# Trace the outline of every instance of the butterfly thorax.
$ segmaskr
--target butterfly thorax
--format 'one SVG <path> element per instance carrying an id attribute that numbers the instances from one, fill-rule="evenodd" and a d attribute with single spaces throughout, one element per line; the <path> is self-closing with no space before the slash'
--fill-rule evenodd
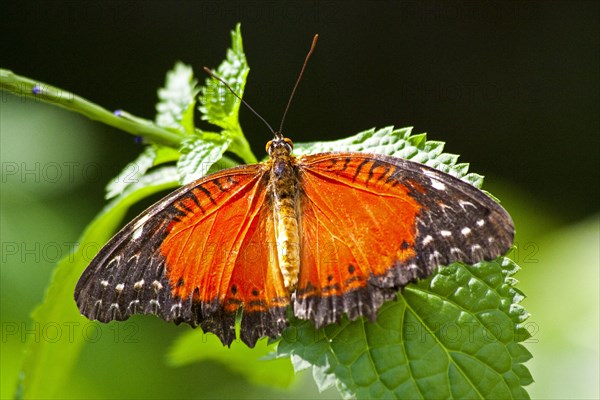
<path id="1" fill-rule="evenodd" d="M 276 243 L 278 264 L 284 280 L 285 287 L 291 291 L 295 289 L 298 278 L 300 254 L 300 240 L 298 219 L 300 215 L 298 181 L 295 157 L 291 154 L 292 146 L 290 139 L 283 138 L 274 140 L 267 145 L 270 158 L 269 162 L 271 167 L 268 192 L 272 203 L 273 220 Z"/>

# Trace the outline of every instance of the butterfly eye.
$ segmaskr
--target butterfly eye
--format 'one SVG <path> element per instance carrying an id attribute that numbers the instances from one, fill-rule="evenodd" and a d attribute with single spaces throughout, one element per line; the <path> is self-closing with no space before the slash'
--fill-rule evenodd
<path id="1" fill-rule="evenodd" d="M 267 142 L 266 147 L 266 152 L 268 153 L 270 152 L 270 148 L 272 143 L 272 140 L 271 140 Z"/>
<path id="2" fill-rule="evenodd" d="M 288 138 L 284 138 L 284 141 L 290 148 L 291 151 L 293 148 L 293 144 L 292 140 Z"/>

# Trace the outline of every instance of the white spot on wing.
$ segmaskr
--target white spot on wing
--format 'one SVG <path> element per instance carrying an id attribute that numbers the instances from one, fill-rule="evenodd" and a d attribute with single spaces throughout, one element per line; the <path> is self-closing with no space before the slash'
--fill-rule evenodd
<path id="1" fill-rule="evenodd" d="M 142 235 L 144 226 L 142 225 L 134 231 L 132 235 L 132 239 L 135 240 L 139 239 Z"/>
<path id="2" fill-rule="evenodd" d="M 466 236 L 470 234 L 471 233 L 471 229 L 467 227 L 466 227 L 461 230 L 462 235 Z"/>
<path id="3" fill-rule="evenodd" d="M 463 253 L 461 249 L 456 247 L 451 248 L 451 253 L 459 255 Z"/>
<path id="4" fill-rule="evenodd" d="M 474 208 L 476 208 L 474 204 L 470 202 L 463 200 L 459 200 L 459 204 L 461 207 L 461 208 L 465 209 L 465 206 L 470 206 Z"/>
<path id="5" fill-rule="evenodd" d="M 451 231 L 443 230 L 439 232 L 441 233 L 440 234 L 444 237 L 448 237 L 452 236 L 452 232 Z"/>
<path id="6" fill-rule="evenodd" d="M 147 222 L 150 217 L 149 215 L 145 215 L 136 223 L 136 227 L 132 235 L 132 239 L 135 240 L 139 239 L 142 235 L 145 223 Z"/>
<path id="7" fill-rule="evenodd" d="M 154 291 L 159 291 L 163 289 L 163 286 L 159 281 L 155 280 L 154 282 L 153 280 L 152 287 L 156 290 Z"/>
<path id="8" fill-rule="evenodd" d="M 128 265 L 137 264 L 139 258 L 139 254 L 134 254 L 128 259 L 127 263 Z M 134 260 L 135 258 L 135 261 L 131 261 Z"/>
<path id="9" fill-rule="evenodd" d="M 111 269 L 115 267 L 118 267 L 119 261 L 120 263 L 121 256 L 119 255 L 117 255 L 110 261 L 107 267 L 107 269 Z"/>
<path id="10" fill-rule="evenodd" d="M 447 209 L 451 209 L 451 207 L 446 204 L 442 202 L 439 202 L 438 205 L 443 213 L 445 214 L 443 215 L 447 215 Z"/>
<path id="11" fill-rule="evenodd" d="M 122 283 L 119 284 L 115 286 L 115 290 L 120 293 L 121 292 L 122 292 L 124 288 L 124 284 Z"/>
<path id="12" fill-rule="evenodd" d="M 134 300 L 129 303 L 127 310 L 133 310 L 134 313 L 136 309 L 140 302 L 139 298 Z"/>
<path id="13" fill-rule="evenodd" d="M 141 290 L 145 282 L 144 279 L 141 279 L 141 280 L 134 283 L 134 289 L 136 290 Z"/>
<path id="14" fill-rule="evenodd" d="M 181 309 L 182 305 L 182 303 L 178 303 L 173 305 L 172 304 L 171 310 L 170 310 L 172 314 L 175 310 L 180 309 Z"/>
<path id="15" fill-rule="evenodd" d="M 485 223 L 486 222 L 482 219 L 479 220 L 475 223 L 480 227 L 482 227 Z"/>
<path id="16" fill-rule="evenodd" d="M 160 306 L 160 304 L 158 300 L 156 299 L 151 299 L 149 302 L 150 305 L 153 305 L 157 307 L 158 309 Z"/>
<path id="17" fill-rule="evenodd" d="M 107 287 L 109 283 L 107 280 L 103 280 L 99 283 L 104 287 Z"/>
<path id="18" fill-rule="evenodd" d="M 430 261 L 435 260 L 436 264 L 437 263 L 441 254 L 437 251 L 433 251 L 432 255 L 431 253 L 430 256 Z"/>
<path id="19" fill-rule="evenodd" d="M 431 235 L 428 235 L 423 239 L 422 244 L 425 246 L 429 244 L 429 243 L 433 241 L 433 237 Z"/>
<path id="20" fill-rule="evenodd" d="M 431 184 L 434 189 L 441 190 L 445 190 L 446 188 L 445 184 L 433 178 L 430 178 Z"/>

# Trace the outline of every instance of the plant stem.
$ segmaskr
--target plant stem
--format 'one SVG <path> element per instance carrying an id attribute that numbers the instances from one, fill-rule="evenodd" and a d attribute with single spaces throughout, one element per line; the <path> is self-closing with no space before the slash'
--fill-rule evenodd
<path id="1" fill-rule="evenodd" d="M 137 136 L 141 136 L 154 143 L 163 144 L 178 149 L 184 137 L 178 134 L 161 128 L 150 121 L 124 113 L 123 116 L 119 116 L 94 103 L 65 90 L 15 74 L 11 70 L 0 69 L 0 88 L 10 93 L 64 108 L 81 114 L 93 120 L 99 121 Z"/>
<path id="2" fill-rule="evenodd" d="M 248 164 L 257 163 L 258 161 L 255 155 L 254 155 L 246 138 L 240 130 L 240 134 L 233 136 L 233 142 L 231 145 L 229 150 L 238 156 Z"/>

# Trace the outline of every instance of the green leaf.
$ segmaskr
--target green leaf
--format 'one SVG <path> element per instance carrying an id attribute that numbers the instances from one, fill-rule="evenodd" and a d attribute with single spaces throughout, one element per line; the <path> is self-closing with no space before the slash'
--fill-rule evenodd
<path id="1" fill-rule="evenodd" d="M 289 359 L 268 357 L 275 349 L 275 344 L 269 344 L 266 339 L 259 340 L 253 349 L 238 341 L 234 341 L 229 349 L 224 347 L 217 337 L 211 334 L 206 334 L 199 330 L 188 332 L 180 336 L 173 346 L 168 356 L 169 365 L 182 366 L 207 360 L 215 361 L 245 377 L 248 381 L 257 385 L 280 388 L 285 388 L 290 386 L 294 379 L 294 371 Z"/>
<path id="2" fill-rule="evenodd" d="M 231 139 L 228 150 L 238 156 L 247 163 L 256 163 L 257 159 L 251 150 L 248 142 L 243 133 L 238 119 L 241 102 L 222 84 L 210 76 L 200 90 L 200 110 L 202 114 L 202 119 L 222 128 L 221 135 Z M 232 43 L 227 52 L 226 58 L 216 70 L 216 75 L 223 79 L 228 83 L 238 96 L 243 97 L 247 76 L 249 72 L 249 67 L 244 53 L 241 32 L 241 25 L 237 24 L 236 29 L 231 32 Z"/>
<path id="3" fill-rule="evenodd" d="M 180 156 L 179 152 L 167 146 L 153 145 L 147 145 L 139 156 L 135 160 L 127 165 L 120 173 L 107 184 L 105 197 L 107 200 L 117 196 L 124 192 L 129 186 L 138 183 L 150 168 L 161 164 L 178 160 Z"/>
<path id="4" fill-rule="evenodd" d="M 294 153 L 298 155 L 337 151 L 354 152 L 368 152 L 388 155 L 422 163 L 464 180 L 481 189 L 483 182 L 483 176 L 475 173 L 468 173 L 468 163 L 457 164 L 458 155 L 443 153 L 444 143 L 439 141 L 426 141 L 426 133 L 411 135 L 412 127 L 395 129 L 391 126 L 376 130 L 373 128 L 343 139 L 323 142 L 294 143 Z"/>
<path id="5" fill-rule="evenodd" d="M 146 146 L 141 154 L 136 159 L 136 160 L 128 164 L 121 172 L 121 173 L 111 180 L 106 187 L 106 193 L 105 198 L 108 200 L 121 194 L 127 186 L 138 182 L 141 177 L 153 166 L 156 155 L 156 149 L 152 146 Z"/>
<path id="6" fill-rule="evenodd" d="M 76 250 L 59 262 L 44 299 L 32 314 L 33 324 L 40 326 L 58 326 L 65 329 L 90 322 L 80 316 L 73 297 L 75 285 L 85 268 L 102 245 L 108 241 L 121 222 L 130 206 L 150 195 L 177 186 L 177 175 L 174 167 L 164 167 L 142 177 L 137 183 L 131 185 L 117 198 L 107 205 L 85 230 L 80 239 Z M 60 387 L 65 384 L 70 370 L 74 366 L 85 340 L 82 335 L 74 335 L 71 339 L 54 342 L 46 340 L 30 340 L 20 376 L 21 380 L 17 393 L 18 398 L 45 398 L 60 397 Z"/>
<path id="7" fill-rule="evenodd" d="M 184 133 L 190 134 L 194 133 L 194 113 L 196 98 L 199 91 L 197 87 L 197 81 L 193 75 L 193 71 L 191 67 L 181 62 L 177 62 L 172 70 L 167 73 L 165 87 L 158 90 L 159 103 L 156 105 L 157 113 L 155 120 L 156 124 L 162 127 L 176 129 Z"/>
<path id="8" fill-rule="evenodd" d="M 177 164 L 180 180 L 182 184 L 187 184 L 206 175 L 210 169 L 212 173 L 212 166 L 219 161 L 231 143 L 231 139 L 219 134 L 207 132 L 203 132 L 201 135 L 186 141 L 181 151 L 182 154 Z"/>
<path id="9" fill-rule="evenodd" d="M 532 355 L 519 343 L 529 337 L 522 325 L 528 314 L 517 304 L 524 297 L 514 286 L 516 281 L 511 276 L 519 269 L 511 260 L 501 257 L 496 260 L 471 266 L 456 263 L 444 268 L 429 278 L 408 286 L 399 294 L 397 302 L 388 302 L 381 307 L 375 324 L 360 318 L 350 323 L 347 319 L 338 325 L 331 325 L 317 332 L 311 322 L 295 320 L 285 332 L 277 350 L 279 356 L 291 356 L 295 369 L 300 370 L 313 366 L 313 375 L 321 391 L 335 385 L 344 398 L 529 398 L 522 386 L 533 382 L 524 364 Z"/>
<path id="10" fill-rule="evenodd" d="M 211 77 L 206 79 L 205 84 L 201 89 L 200 104 L 201 102 L 200 110 L 203 115 L 201 118 L 228 131 L 240 131 L 238 117 L 240 102 L 225 86 Z M 247 76 L 249 72 L 249 67 L 243 49 L 240 24 L 238 24 L 235 30 L 231 32 L 232 43 L 230 48 L 227 51 L 226 59 L 220 64 L 215 73 L 229 84 L 238 96 L 243 97 L 244 90 Z"/>

